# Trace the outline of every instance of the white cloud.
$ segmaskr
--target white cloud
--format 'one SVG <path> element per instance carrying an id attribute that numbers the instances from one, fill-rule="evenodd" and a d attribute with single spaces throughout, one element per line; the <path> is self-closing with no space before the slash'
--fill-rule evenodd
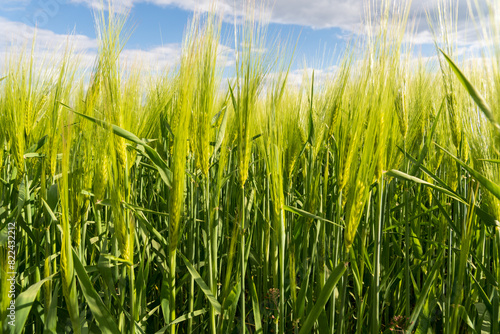
<path id="1" fill-rule="evenodd" d="M 47 29 L 36 29 L 23 23 L 11 21 L 4 18 L 0 17 L 0 31 L 3 31 L 0 35 L 0 43 L 4 48 L 10 45 L 22 45 L 32 40 L 33 36 L 36 36 L 37 45 L 45 49 L 56 49 L 62 47 L 68 43 L 68 42 L 73 45 L 76 51 L 91 49 L 97 47 L 97 41 L 84 35 L 73 34 L 75 35 L 57 34 Z"/>
<path id="2" fill-rule="evenodd" d="M 171 44 L 163 46 L 157 47 L 148 50 L 134 49 L 127 49 L 122 51 L 121 56 L 121 60 L 125 67 L 130 66 L 137 66 L 143 70 L 148 71 L 159 71 L 166 68 L 174 66 L 179 60 L 181 52 L 181 48 L 180 44 Z"/>
<path id="3" fill-rule="evenodd" d="M 146 50 L 136 49 L 127 49 L 122 51 L 120 59 L 124 67 L 136 66 L 144 71 L 155 72 L 160 71 L 166 68 L 171 68 L 177 65 L 180 59 L 182 50 L 181 48 L 181 44 L 175 43 L 174 43 L 156 47 Z M 223 68 L 233 66 L 235 65 L 234 49 L 223 44 L 219 44 L 218 49 L 218 65 Z"/>
<path id="4" fill-rule="evenodd" d="M 362 23 L 365 15 L 366 4 L 370 3 L 372 7 L 380 4 L 379 0 L 268 0 L 274 5 L 265 7 L 261 12 L 260 16 L 271 22 L 307 26 L 317 29 L 335 27 L 343 29 L 342 34 L 362 33 L 368 28 Z M 415 45 L 433 44 L 434 37 L 427 23 L 427 13 L 431 19 L 439 39 L 439 33 L 443 30 L 438 21 L 439 3 L 455 3 L 455 0 L 421 0 L 412 2 L 409 21 L 414 28 L 406 35 L 405 40 Z M 125 50 L 122 55 L 122 59 L 128 64 L 140 62 L 149 68 L 171 66 L 180 58 L 180 45 L 171 44 L 164 46 L 160 46 L 145 50 Z M 37 45 L 46 51 L 63 49 L 69 40 L 76 52 L 94 56 L 97 48 L 97 41 L 84 35 L 71 35 L 57 34 L 48 30 L 37 29 Z M 468 20 L 469 12 L 466 0 L 458 0 L 457 12 L 448 10 L 457 16 L 456 31 L 449 35 L 457 47 L 457 53 L 473 52 L 479 50 L 481 42 L 477 37 L 473 24 Z M 150 3 L 159 6 L 174 6 L 188 10 L 207 11 L 213 8 L 213 0 L 113 0 L 114 8 L 121 12 L 129 10 L 139 3 Z M 0 17 L 0 48 L 6 49 L 8 45 L 25 43 L 29 44 L 35 31 L 30 25 L 18 22 L 12 22 Z M 232 20 L 233 15 L 241 16 L 245 11 L 246 0 L 218 0 L 216 9 L 223 13 L 226 19 Z M 221 61 L 227 65 L 234 64 L 233 49 L 221 47 Z M 100 9 L 103 3 L 107 4 L 107 0 L 69 0 L 70 2 L 84 4 L 95 9 Z M 0 9 L 4 6 L 13 7 L 26 6 L 30 0 L 1 0 Z M 54 5 L 44 9 L 48 16 L 64 0 L 46 0 Z M 377 8 L 371 10 L 376 12 Z"/>
<path id="5" fill-rule="evenodd" d="M 69 2 L 80 4 L 84 4 L 96 10 L 108 9 L 108 0 L 69 0 Z M 125 12 L 133 7 L 135 0 L 112 0 L 111 2 L 113 10 L 117 12 Z M 57 1 L 59 0 L 54 0 Z"/>
<path id="6" fill-rule="evenodd" d="M 73 34 L 58 34 L 46 29 L 37 29 L 21 22 L 14 22 L 0 17 L 0 53 L 0 71 L 4 70 L 5 63 L 12 55 L 24 53 L 25 55 L 30 52 L 33 40 L 35 36 L 35 63 L 39 66 L 48 67 L 60 60 L 68 45 L 76 56 L 72 61 L 78 61 L 78 67 L 82 69 L 91 69 L 96 59 L 98 47 L 98 41 L 85 35 Z M 176 66 L 180 58 L 181 52 L 181 43 L 171 43 L 147 49 L 124 49 L 119 57 L 124 68 L 137 67 L 144 71 L 156 72 Z M 220 66 L 225 67 L 234 65 L 234 49 L 219 43 L 218 60 Z"/>
<path id="7" fill-rule="evenodd" d="M 366 28 L 365 21 L 368 5 L 375 22 L 379 12 L 381 1 L 371 0 L 269 0 L 259 11 L 258 17 L 273 23 L 292 24 L 311 27 L 317 29 L 337 27 L 349 32 L 362 33 Z M 465 43 L 473 30 L 471 24 L 467 25 L 469 12 L 466 0 L 421 0 L 412 2 L 410 10 L 409 23 L 414 26 L 412 38 L 408 35 L 407 39 L 416 44 L 433 44 L 433 37 L 427 19 L 427 13 L 432 21 L 437 33 L 439 33 L 438 15 L 440 3 L 442 8 L 444 3 L 454 3 L 452 10 L 445 8 L 445 12 L 452 12 L 457 18 L 456 26 L 459 32 L 458 36 Z M 149 3 L 164 7 L 173 6 L 187 10 L 206 12 L 213 8 L 213 0 L 112 0 L 114 7 L 120 11 L 124 11 L 139 3 Z M 246 0 L 218 0 L 216 4 L 217 10 L 223 13 L 224 18 L 231 21 L 235 15 L 240 18 L 245 12 Z M 71 0 L 72 2 L 83 3 L 94 8 L 101 8 L 101 0 Z M 401 6 L 406 2 L 402 0 L 395 3 Z"/>
<path id="8" fill-rule="evenodd" d="M 93 65 L 97 54 L 98 44 L 97 40 L 84 35 L 74 34 L 58 34 L 46 29 L 36 29 L 23 23 L 10 21 L 4 18 L 0 17 L 0 50 L 0 71 L 4 66 L 6 61 L 14 55 L 24 53 L 29 53 L 31 49 L 33 38 L 35 35 L 35 50 L 34 54 L 37 65 L 45 67 L 49 66 L 61 58 L 68 46 L 69 46 L 76 56 L 73 60 L 78 62 L 80 68 L 85 69 L 90 69 Z M 127 49 L 122 52 L 121 56 L 121 60 L 125 66 L 141 65 L 142 70 L 160 70 L 166 67 L 174 66 L 179 59 L 181 51 L 181 45 L 173 43 L 153 48 L 148 50 L 132 49 Z"/>
<path id="9" fill-rule="evenodd" d="M 58 34 L 46 29 L 36 29 L 24 23 L 10 21 L 4 18 L 0 17 L 0 45 L 0 69 L 1 73 L 7 70 L 8 62 L 11 61 L 17 62 L 20 56 L 28 57 L 30 55 L 33 41 L 35 40 L 33 56 L 34 65 L 40 71 L 48 71 L 54 66 L 58 64 L 68 47 L 72 50 L 73 56 L 71 60 L 72 64 L 77 64 L 82 68 L 90 68 L 93 63 L 97 49 L 97 41 L 84 35 L 72 34 Z"/>
<path id="10" fill-rule="evenodd" d="M 318 0 L 314 1 L 298 0 L 275 0 L 273 7 L 268 5 L 262 7 L 258 16 L 276 23 L 283 23 L 310 26 L 317 28 L 336 27 L 341 27 L 347 29 L 351 29 L 361 21 L 363 11 L 362 0 Z M 214 4 L 212 0 L 112 0 L 114 7 L 122 10 L 125 8 L 131 8 L 138 3 L 151 3 L 160 6 L 175 6 L 186 10 L 206 12 L 214 8 Z M 216 2 L 215 7 L 218 11 L 222 12 L 226 18 L 232 18 L 235 13 L 239 17 L 245 12 L 246 0 L 220 0 Z M 76 3 L 84 3 L 90 7 L 98 9 L 102 8 L 100 0 L 70 0 Z"/>
<path id="11" fill-rule="evenodd" d="M 222 67 L 230 67 L 235 65 L 235 50 L 232 48 L 228 46 L 221 44 L 219 44 L 218 49 L 218 64 Z"/>
<path id="12" fill-rule="evenodd" d="M 24 10 L 26 7 L 30 2 L 30 0 L 1 0 L 0 3 L 0 10 L 3 11 L 15 11 Z"/>
<path id="13" fill-rule="evenodd" d="M 331 67 L 321 68 L 308 67 L 294 70 L 289 72 L 287 83 L 292 87 L 298 88 L 302 86 L 303 84 L 310 85 L 310 81 L 314 72 L 315 87 L 321 87 L 325 83 L 330 81 L 334 77 L 338 70 L 338 66 L 329 66 Z"/>
<path id="14" fill-rule="evenodd" d="M 365 13 L 368 3 L 373 12 L 380 9 L 379 1 L 367 0 L 272 0 L 265 1 L 261 9 L 261 15 L 275 23 L 293 24 L 307 26 L 315 28 L 327 28 L 336 27 L 351 31 L 359 29 L 365 17 Z M 208 11 L 213 8 L 214 4 L 213 0 L 111 0 L 115 8 L 130 8 L 139 3 L 149 3 L 161 6 L 175 6 L 186 10 L 199 11 Z M 248 0 L 217 0 L 214 6 L 226 16 L 239 15 L 244 13 Z M 437 12 L 439 0 L 421 0 L 412 2 L 410 16 L 421 16 L 425 22 L 425 12 L 432 14 Z M 83 3 L 93 8 L 101 8 L 101 0 L 69 0 L 76 3 Z M 464 18 L 468 12 L 466 0 L 459 0 L 459 19 Z M 404 0 L 395 3 L 403 4 Z M 263 1 L 255 1 L 259 4 Z"/>
<path id="15" fill-rule="evenodd" d="M 213 7 L 213 0 L 111 0 L 111 3 L 114 10 L 121 12 L 132 8 L 136 3 L 149 3 L 161 6 L 175 6 L 187 10 L 196 10 L 204 12 L 211 10 Z M 84 4 L 95 9 L 107 9 L 108 0 L 68 0 L 71 2 Z M 235 8 L 228 3 L 232 3 L 232 1 L 226 0 L 221 0 L 215 5 L 217 10 L 221 10 L 222 12 L 226 12 Z M 238 2 L 242 0 L 234 0 Z"/>

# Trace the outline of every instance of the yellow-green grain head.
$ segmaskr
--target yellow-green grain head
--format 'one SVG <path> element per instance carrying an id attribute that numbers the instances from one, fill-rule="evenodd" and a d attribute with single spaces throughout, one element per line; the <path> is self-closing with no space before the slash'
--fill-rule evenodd
<path id="1" fill-rule="evenodd" d="M 446 103 L 448 114 L 449 124 L 451 132 L 452 142 L 458 150 L 461 140 L 461 123 L 460 118 L 458 112 L 458 107 L 453 93 L 448 93 L 446 96 Z"/>
<path id="2" fill-rule="evenodd" d="M 353 243 L 361 217 L 363 213 L 363 209 L 365 204 L 368 192 L 368 189 L 364 182 L 358 179 L 356 182 L 349 201 L 347 202 L 346 215 L 346 226 L 344 234 L 344 244 L 347 251 L 349 250 Z"/>
<path id="3" fill-rule="evenodd" d="M 398 119 L 399 129 L 403 139 L 405 139 L 408 131 L 408 116 L 405 104 L 404 95 L 402 91 L 400 90 L 397 94 L 395 98 L 394 107 L 395 105 L 395 111 Z"/>

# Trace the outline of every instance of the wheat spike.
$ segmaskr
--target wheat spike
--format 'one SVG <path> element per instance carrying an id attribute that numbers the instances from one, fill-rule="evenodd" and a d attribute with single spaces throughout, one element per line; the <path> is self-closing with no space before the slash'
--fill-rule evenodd
<path id="1" fill-rule="evenodd" d="M 357 180 L 356 183 L 355 188 L 351 197 L 352 201 L 348 203 L 347 212 L 347 217 L 346 228 L 344 236 L 344 243 L 347 251 L 349 250 L 354 241 L 354 238 L 363 212 L 363 208 L 366 200 L 367 190 L 366 186 L 361 180 Z"/>
<path id="2" fill-rule="evenodd" d="M 446 94 L 446 100 L 449 119 L 453 143 L 458 150 L 461 140 L 461 124 L 460 119 L 458 113 L 457 106 L 453 93 Z"/>

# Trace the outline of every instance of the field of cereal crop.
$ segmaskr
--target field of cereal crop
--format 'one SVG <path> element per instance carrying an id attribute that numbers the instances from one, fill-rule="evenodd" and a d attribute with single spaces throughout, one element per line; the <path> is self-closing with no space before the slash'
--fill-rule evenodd
<path id="1" fill-rule="evenodd" d="M 494 19 L 500 8 L 497 1 L 478 25 L 492 42 L 481 58 L 467 62 L 455 55 L 454 40 L 436 38 L 436 67 L 414 56 L 404 40 L 408 9 L 382 11 L 374 35 L 360 38 L 341 55 L 337 70 L 321 82 L 305 70 L 301 85 L 289 84 L 291 49 L 279 39 L 271 56 L 258 51 L 267 40 L 266 25 L 249 14 L 235 29 L 236 50 L 233 78 L 224 77 L 219 58 L 221 17 L 216 14 L 196 14 L 186 29 L 179 65 L 161 74 L 123 67 L 119 57 L 125 39 L 122 32 L 128 17 L 105 10 L 95 16 L 100 48 L 90 75 L 83 75 L 71 50 L 42 72 L 34 65 L 33 51 L 13 52 L 0 72 L 0 333 L 450 333 L 500 333 L 500 288 L 500 116 L 499 27 Z M 454 24 L 445 11 L 442 20 Z"/>

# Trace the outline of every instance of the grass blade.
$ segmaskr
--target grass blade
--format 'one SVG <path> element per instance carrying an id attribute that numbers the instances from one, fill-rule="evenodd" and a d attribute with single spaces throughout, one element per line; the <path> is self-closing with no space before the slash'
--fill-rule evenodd
<path id="1" fill-rule="evenodd" d="M 40 289 L 44 283 L 53 279 L 58 273 L 57 273 L 45 278 L 30 286 L 29 288 L 18 295 L 15 302 L 16 312 L 16 321 L 14 329 L 14 334 L 20 334 L 23 330 L 28 317 L 34 302 L 38 294 Z"/>
<path id="2" fill-rule="evenodd" d="M 439 49 L 454 72 L 458 78 L 469 94 L 481 110 L 494 126 L 499 133 L 500 131 L 500 126 L 495 119 L 492 112 L 490 107 L 481 95 L 469 81 L 458 67 L 448 55 L 441 49 Z"/>
<path id="3" fill-rule="evenodd" d="M 202 278 L 197 271 L 189 261 L 183 254 L 179 253 L 180 258 L 181 257 L 185 264 L 188 270 L 207 298 L 211 304 L 214 308 L 217 314 L 221 314 L 221 308 L 222 308 L 220 304 L 212 293 L 210 289 L 203 279 Z"/>
<path id="4" fill-rule="evenodd" d="M 339 227 L 343 228 L 344 226 L 338 224 L 322 217 L 313 214 L 304 210 L 286 205 L 284 205 L 284 209 L 287 211 L 297 214 L 304 217 L 309 218 L 316 220 L 320 220 Z"/>
<path id="5" fill-rule="evenodd" d="M 488 179 L 480 173 L 456 157 L 446 149 L 437 144 L 434 144 L 439 148 L 449 155 L 451 157 L 465 169 L 483 186 L 488 190 L 496 197 L 500 200 L 500 186 Z"/>
<path id="6" fill-rule="evenodd" d="M 206 313 L 208 311 L 205 309 L 201 309 L 203 310 L 199 310 L 191 312 L 187 314 L 185 314 L 177 318 L 167 326 L 165 327 L 167 328 L 172 325 L 175 324 L 185 321 Z"/>
<path id="7" fill-rule="evenodd" d="M 260 310 L 260 306 L 256 289 L 253 279 L 254 278 L 250 278 L 250 290 L 252 301 L 253 310 L 255 326 L 255 333 L 263 333 L 262 326 Z"/>
<path id="8" fill-rule="evenodd" d="M 64 107 L 70 110 L 74 113 L 101 126 L 105 128 L 112 128 L 113 133 L 123 138 L 131 141 L 143 147 L 144 147 L 144 153 L 153 163 L 160 175 L 160 176 L 165 183 L 170 189 L 172 182 L 172 173 L 164 161 L 157 152 L 134 134 L 117 126 L 84 114 L 78 112 L 73 109 L 65 104 L 61 103 Z"/>
<path id="9" fill-rule="evenodd" d="M 458 195 L 455 193 L 451 191 L 428 182 L 414 176 L 409 175 L 403 172 L 396 170 L 391 170 L 387 172 L 387 175 L 404 180 L 408 180 L 409 181 L 427 186 L 432 188 L 443 193 L 456 200 L 464 204 L 468 203 Z"/>
<path id="10" fill-rule="evenodd" d="M 410 324 L 406 332 L 407 334 L 411 334 L 414 327 L 419 317 L 426 300 L 428 294 L 431 288 L 435 282 L 435 278 L 441 266 L 444 252 L 442 249 L 435 263 L 429 273 L 420 292 L 420 294 L 411 315 L 410 320 Z"/>
<path id="11" fill-rule="evenodd" d="M 73 254 L 74 268 L 77 276 L 80 282 L 80 286 L 90 309 L 93 315 L 99 324 L 99 327 L 104 334 L 119 334 L 120 332 L 117 325 L 107 307 L 105 306 L 94 287 L 84 267 L 73 249 Z"/>
<path id="12" fill-rule="evenodd" d="M 336 285 L 346 270 L 348 265 L 347 263 L 340 263 L 332 272 L 320 293 L 316 303 L 307 317 L 301 329 L 300 330 L 299 334 L 303 334 L 310 333 L 313 326 L 318 317 L 319 317 L 327 302 L 333 292 Z"/>

